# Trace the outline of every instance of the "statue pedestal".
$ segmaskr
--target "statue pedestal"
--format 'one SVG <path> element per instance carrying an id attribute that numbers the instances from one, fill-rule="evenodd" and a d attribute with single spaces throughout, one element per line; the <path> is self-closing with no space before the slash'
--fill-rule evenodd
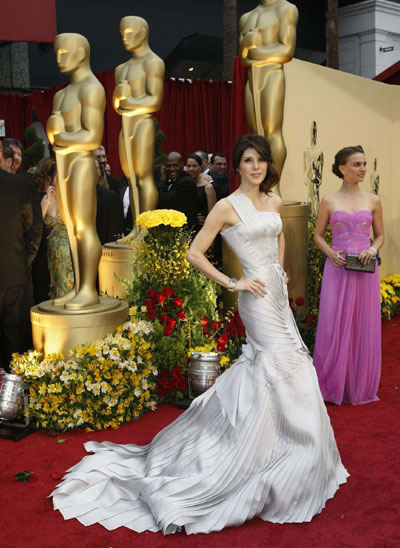
<path id="1" fill-rule="evenodd" d="M 299 297 L 302 297 L 306 303 L 307 299 L 307 266 L 308 244 L 308 203 L 292 202 L 284 202 L 282 221 L 283 221 L 283 230 L 285 238 L 285 248 L 284 265 L 289 278 L 288 289 L 289 296 L 295 300 Z M 304 313 L 306 308 L 306 304 L 299 308 L 297 312 Z"/>
<path id="2" fill-rule="evenodd" d="M 129 244 L 120 244 L 116 242 L 112 242 L 104 245 L 102 249 L 102 253 L 99 265 L 99 288 L 100 294 L 109 296 L 115 298 L 124 299 L 125 295 L 125 287 L 120 283 L 116 277 L 126 279 L 132 279 L 131 263 L 133 259 L 133 251 Z"/>
<path id="3" fill-rule="evenodd" d="M 115 332 L 117 327 L 127 320 L 129 308 L 127 303 L 115 300 L 113 308 L 110 306 L 104 310 L 104 305 L 109 303 L 112 299 L 101 297 L 100 301 L 99 310 L 88 313 L 61 313 L 63 306 L 52 306 L 52 301 L 47 301 L 31 308 L 31 315 L 32 331 L 34 348 L 46 354 L 61 353 L 67 358 L 69 351 L 78 345 L 89 344 L 99 339 L 104 338 L 107 334 Z"/>
<path id="4" fill-rule="evenodd" d="M 284 202 L 282 222 L 283 220 L 283 230 L 285 238 L 285 253 L 284 264 L 289 277 L 288 292 L 290 297 L 294 299 L 302 296 L 306 302 L 307 294 L 307 257 L 308 235 L 308 204 L 297 202 Z M 223 240 L 223 272 L 230 277 L 234 277 L 238 279 L 242 276 L 242 269 L 235 255 Z M 223 289 L 223 299 L 225 312 L 231 308 L 237 308 L 237 292 L 233 292 Z M 303 312 L 305 305 L 299 308 L 299 312 Z"/>

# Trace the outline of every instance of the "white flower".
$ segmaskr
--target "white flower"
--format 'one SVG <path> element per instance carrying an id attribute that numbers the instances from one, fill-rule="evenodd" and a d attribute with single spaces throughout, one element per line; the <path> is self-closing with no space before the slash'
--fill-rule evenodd
<path id="1" fill-rule="evenodd" d="M 141 393 L 142 395 L 142 390 L 140 388 L 136 388 L 134 392 L 134 394 L 136 397 L 140 397 Z"/>
<path id="2" fill-rule="evenodd" d="M 148 383 L 147 379 L 143 379 L 142 382 L 142 386 L 143 390 L 147 390 L 148 388 Z"/>
<path id="3" fill-rule="evenodd" d="M 109 354 L 110 359 L 113 359 L 111 360 L 116 361 L 120 359 L 120 355 L 118 349 L 114 348 L 112 348 Z"/>

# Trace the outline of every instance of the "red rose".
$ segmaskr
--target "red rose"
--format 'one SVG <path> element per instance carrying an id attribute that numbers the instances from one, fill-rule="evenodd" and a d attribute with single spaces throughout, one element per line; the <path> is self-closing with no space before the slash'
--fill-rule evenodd
<path id="1" fill-rule="evenodd" d="M 218 342 L 225 345 L 226 344 L 228 343 L 229 339 L 230 338 L 226 335 L 222 335 L 218 338 Z"/>
<path id="2" fill-rule="evenodd" d="M 156 300 L 159 304 L 163 304 L 166 299 L 166 296 L 161 294 L 157 294 L 155 298 Z"/>
<path id="3" fill-rule="evenodd" d="M 156 311 L 157 310 L 148 308 L 146 312 L 146 315 L 148 319 L 154 319 L 156 315 Z"/>
<path id="4" fill-rule="evenodd" d="M 165 336 L 169 336 L 172 335 L 174 327 L 172 325 L 168 324 L 164 327 L 164 334 Z"/>
<path id="5" fill-rule="evenodd" d="M 167 321 L 168 325 L 172 326 L 172 329 L 176 324 L 176 320 L 174 318 L 168 317 Z"/>
<path id="6" fill-rule="evenodd" d="M 183 299 L 179 297 L 175 297 L 173 300 L 174 306 L 178 308 L 180 308 L 183 304 Z"/>
<path id="7" fill-rule="evenodd" d="M 215 329 L 216 331 L 218 327 L 217 322 L 213 321 L 211 321 L 210 325 L 211 329 L 215 331 Z"/>
<path id="8" fill-rule="evenodd" d="M 163 313 L 159 315 L 159 319 L 160 323 L 164 324 L 167 323 L 168 317 L 168 315 L 164 313 Z"/>
<path id="9" fill-rule="evenodd" d="M 164 313 L 166 313 L 168 310 L 168 306 L 169 305 L 165 304 L 161 307 L 161 311 Z"/>
<path id="10" fill-rule="evenodd" d="M 304 298 L 300 297 L 298 297 L 295 302 L 296 302 L 296 305 L 300 306 L 304 305 L 305 301 Z"/>
<path id="11" fill-rule="evenodd" d="M 202 318 L 201 319 L 201 324 L 202 326 L 206 326 L 208 323 L 208 319 L 204 317 Z"/>
<path id="12" fill-rule="evenodd" d="M 147 292 L 147 297 L 148 295 L 149 299 L 153 299 L 155 298 L 157 294 L 156 290 L 152 289 L 149 289 Z"/>
<path id="13" fill-rule="evenodd" d="M 186 320 L 185 315 L 185 311 L 186 310 L 182 309 L 178 311 L 177 315 L 178 319 L 182 321 Z"/>
<path id="14" fill-rule="evenodd" d="M 309 314 L 308 314 L 305 319 L 305 323 L 311 323 L 315 322 L 315 317 L 313 315 Z"/>
<path id="15" fill-rule="evenodd" d="M 174 289 L 170 287 L 165 287 L 161 292 L 162 295 L 169 298 L 173 296 L 174 294 Z"/>
<path id="16" fill-rule="evenodd" d="M 203 333 L 203 334 L 207 334 L 208 332 L 208 328 L 207 326 L 203 326 L 203 331 L 202 329 Z"/>
<path id="17" fill-rule="evenodd" d="M 218 342 L 216 346 L 216 347 L 219 353 L 220 352 L 224 352 L 226 349 L 226 345 L 221 343 L 222 342 Z"/>
<path id="18" fill-rule="evenodd" d="M 148 299 L 143 302 L 143 305 L 148 309 L 153 309 L 155 306 L 155 304 L 153 300 Z"/>

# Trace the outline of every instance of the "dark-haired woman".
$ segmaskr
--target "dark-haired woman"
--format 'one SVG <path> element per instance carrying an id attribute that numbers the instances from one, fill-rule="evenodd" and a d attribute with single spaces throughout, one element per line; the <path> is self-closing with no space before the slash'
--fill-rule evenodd
<path id="1" fill-rule="evenodd" d="M 197 217 L 199 226 L 202 227 L 208 214 L 214 206 L 217 200 L 215 190 L 211 182 L 212 180 L 210 176 L 201 173 L 202 165 L 202 160 L 200 156 L 194 153 L 188 156 L 186 162 L 186 172 L 195 179 L 198 195 L 198 212 Z"/>
<path id="2" fill-rule="evenodd" d="M 44 186 L 45 193 L 41 202 L 42 212 L 44 224 L 48 231 L 47 242 L 47 251 L 48 267 L 50 278 L 49 296 L 51 299 L 62 297 L 72 289 L 74 285 L 74 275 L 67 229 L 62 219 L 58 208 L 56 194 L 56 188 L 57 172 L 55 160 L 50 160 L 48 166 L 48 174 Z"/>
<path id="3" fill-rule="evenodd" d="M 376 195 L 362 191 L 360 187 L 366 172 L 366 160 L 362 146 L 345 147 L 336 154 L 332 170 L 343 182 L 338 192 L 327 196 L 321 201 L 314 238 L 317 247 L 327 255 L 322 284 L 314 359 L 322 394 L 325 400 L 339 405 L 344 402 L 356 405 L 376 401 L 381 369 L 381 321 L 379 275 L 377 262 L 374 273 L 351 271 L 344 268 L 347 253 L 356 254 L 363 265 L 374 259 L 384 242 L 381 202 Z M 329 223 L 332 229 L 333 243 L 330 248 L 323 236 Z M 371 244 L 371 227 L 374 238 Z"/>
<path id="4" fill-rule="evenodd" d="M 193 401 L 191 407 L 160 433 L 146 446 L 87 443 L 85 448 L 96 453 L 76 465 L 53 494 L 55 507 L 60 509 L 65 517 L 76 517 L 84 524 L 99 522 L 110 530 L 123 525 L 140 532 L 146 530 L 174 533 L 184 527 L 187 534 L 216 532 L 227 526 L 237 526 L 256 516 L 277 523 L 310 521 L 325 505 L 348 475 L 341 462 L 327 413 L 319 389 L 314 367 L 298 332 L 289 307 L 283 261 L 284 243 L 280 213 L 282 200 L 270 191 L 277 178 L 268 144 L 258 134 L 239 137 L 233 153 L 233 165 L 241 174 L 240 188 L 228 198 L 220 200 L 211 211 L 189 250 L 188 259 L 208 277 L 229 290 L 239 291 L 239 309 L 247 331 L 247 343 L 239 360 L 219 378 L 213 387 Z M 217 270 L 204 256 L 219 231 L 237 254 L 243 266 L 244 277 L 238 281 Z"/>

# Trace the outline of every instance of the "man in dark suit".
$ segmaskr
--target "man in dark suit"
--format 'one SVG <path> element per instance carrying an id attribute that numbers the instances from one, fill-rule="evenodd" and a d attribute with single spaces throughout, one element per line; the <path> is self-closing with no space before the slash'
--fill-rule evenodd
<path id="1" fill-rule="evenodd" d="M 197 231 L 198 227 L 197 221 L 198 201 L 198 196 L 196 184 L 193 178 L 183 170 L 183 162 L 181 154 L 177 152 L 172 152 L 168 154 L 165 166 L 166 170 L 166 181 L 162 181 L 158 185 L 159 196 L 158 209 L 174 209 L 182 212 L 186 215 L 188 227 Z"/>
<path id="2" fill-rule="evenodd" d="M 13 352 L 25 352 L 26 348 L 26 331 L 29 320 L 29 309 L 27 305 L 27 296 L 30 292 L 31 282 L 30 266 L 37 251 L 40 241 L 41 233 L 35 225 L 31 186 L 28 180 L 20 175 L 11 175 L 0 168 L 0 255 L 2 263 L 0 267 L 0 359 L 2 367 L 9 371 L 9 363 Z M 0 155 L 2 155 L 2 145 L 0 141 Z"/>
<path id="3" fill-rule="evenodd" d="M 226 173 L 228 165 L 226 155 L 223 153 L 217 152 L 212 155 L 210 162 L 210 168 L 209 173 L 212 178 L 212 184 L 216 192 L 217 200 L 227 197 L 229 194 L 229 179 Z"/>

